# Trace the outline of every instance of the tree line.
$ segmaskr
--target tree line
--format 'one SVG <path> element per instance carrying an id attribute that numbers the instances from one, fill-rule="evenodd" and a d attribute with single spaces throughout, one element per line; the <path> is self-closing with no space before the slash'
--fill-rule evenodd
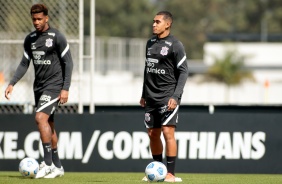
<path id="1" fill-rule="evenodd" d="M 105 36 L 149 38 L 151 36 L 152 22 L 154 15 L 161 10 L 168 10 L 174 15 L 174 22 L 172 28 L 172 34 L 179 38 L 183 43 L 186 49 L 187 54 L 190 59 L 201 59 L 203 56 L 203 46 L 205 42 L 210 41 L 208 35 L 236 35 L 245 34 L 247 35 L 276 34 L 280 35 L 282 31 L 282 0 L 238 0 L 234 1 L 230 0 L 96 0 L 95 15 L 96 28 L 95 32 L 97 36 Z M 85 0 L 85 35 L 89 34 L 89 3 Z M 220 41 L 230 41 L 228 37 Z M 262 41 L 269 41 L 267 39 Z M 261 41 L 259 39 L 255 41 Z"/>

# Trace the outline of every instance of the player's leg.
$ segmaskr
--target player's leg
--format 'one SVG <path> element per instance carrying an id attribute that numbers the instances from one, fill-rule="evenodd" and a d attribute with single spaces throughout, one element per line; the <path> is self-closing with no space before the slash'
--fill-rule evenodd
<path id="1" fill-rule="evenodd" d="M 163 146 L 160 136 L 161 136 L 161 128 L 151 128 L 147 129 L 147 130 L 150 141 L 150 146 L 152 154 L 153 160 L 162 162 L 162 158 Z"/>
<path id="2" fill-rule="evenodd" d="M 152 154 L 153 160 L 162 162 L 162 157 L 163 147 L 161 139 L 161 120 L 158 111 L 158 109 L 154 108 L 150 108 L 148 106 L 145 115 L 145 121 L 144 121 L 150 141 L 150 146 Z"/>
<path id="3" fill-rule="evenodd" d="M 48 122 L 49 115 L 42 112 L 36 112 L 35 119 L 38 129 L 40 133 L 40 136 L 42 143 L 44 154 L 44 161 L 41 165 L 39 170 L 36 176 L 36 178 L 41 178 L 51 172 L 52 159 L 51 144 L 51 128 Z"/>
<path id="4" fill-rule="evenodd" d="M 147 132 L 150 140 L 150 147 L 152 154 L 153 160 L 162 162 L 162 157 L 163 147 L 162 142 L 160 137 L 161 135 L 161 124 L 157 110 L 157 109 L 146 107 L 147 108 L 146 110 L 144 123 L 146 128 L 147 128 Z M 148 180 L 145 175 L 142 180 L 144 181 L 148 181 Z"/>
<path id="5" fill-rule="evenodd" d="M 58 155 L 58 147 L 57 149 L 58 139 L 57 134 L 55 129 L 54 120 L 54 114 L 52 114 L 49 119 L 49 121 L 48 121 L 51 128 L 51 139 L 52 155 L 52 161 L 56 167 L 60 168 L 61 166 L 61 162 Z"/>
<path id="6" fill-rule="evenodd" d="M 175 163 L 177 152 L 177 147 L 176 140 L 174 135 L 175 131 L 175 126 L 171 125 L 166 125 L 168 126 L 163 126 L 163 132 L 164 138 L 166 145 L 166 152 L 165 150 L 167 161 L 167 165 L 168 173 L 175 174 Z"/>
<path id="7" fill-rule="evenodd" d="M 52 142 L 51 144 L 52 136 L 52 129 L 49 123 L 49 120 L 50 116 L 55 110 L 57 106 L 58 100 L 58 93 L 53 93 L 49 92 L 45 91 L 47 92 L 39 93 L 35 94 L 36 110 L 35 120 L 39 131 L 44 153 L 44 162 L 41 163 L 39 170 L 36 176 L 36 178 L 41 178 L 45 176 L 51 172 L 53 166 L 52 163 Z"/>
<path id="8" fill-rule="evenodd" d="M 178 106 L 172 111 L 166 111 L 166 112 L 162 114 L 162 131 L 163 133 L 166 146 L 166 150 L 165 150 L 167 162 L 167 168 L 168 172 L 167 176 L 165 180 L 167 182 L 181 182 L 182 180 L 181 178 L 175 177 L 175 167 L 177 152 L 177 145 L 175 137 L 175 129 L 178 122 L 178 107 L 180 106 Z"/>
<path id="9" fill-rule="evenodd" d="M 57 134 L 55 129 L 54 120 L 54 114 L 52 114 L 49 119 L 49 122 L 51 129 L 52 134 L 51 138 L 52 152 L 52 161 L 55 167 L 53 167 L 52 171 L 47 175 L 43 178 L 53 178 L 60 177 L 64 175 L 64 171 L 63 167 L 59 158 L 58 150 L 57 146 L 58 140 Z"/>

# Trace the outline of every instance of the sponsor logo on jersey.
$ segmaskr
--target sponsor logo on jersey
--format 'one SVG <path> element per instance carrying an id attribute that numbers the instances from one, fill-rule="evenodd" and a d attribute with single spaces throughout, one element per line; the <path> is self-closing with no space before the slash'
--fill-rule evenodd
<path id="1" fill-rule="evenodd" d="M 46 40 L 46 45 L 45 43 L 46 47 L 51 47 L 53 44 L 53 39 L 49 38 L 47 39 Z"/>
<path id="2" fill-rule="evenodd" d="M 31 50 L 35 50 L 36 48 L 35 44 L 37 43 L 35 42 L 33 43 L 31 43 Z"/>
<path id="3" fill-rule="evenodd" d="M 164 69 L 152 68 L 147 68 L 147 73 L 151 73 L 160 74 L 165 74 L 165 70 Z"/>
<path id="4" fill-rule="evenodd" d="M 165 70 L 163 69 L 161 69 L 155 68 L 155 63 L 156 65 L 159 61 L 158 59 L 148 58 L 146 60 L 146 67 L 147 67 L 146 69 L 147 73 L 163 74 L 165 74 Z"/>
<path id="5" fill-rule="evenodd" d="M 55 33 L 48 32 L 48 35 L 50 35 L 54 37 L 55 37 Z"/>
<path id="6" fill-rule="evenodd" d="M 49 60 L 34 60 L 34 64 L 37 65 L 41 65 L 39 64 L 46 65 L 51 65 L 51 61 Z"/>
<path id="7" fill-rule="evenodd" d="M 41 55 L 35 54 L 33 54 L 33 58 L 36 60 L 37 60 L 41 59 Z"/>
<path id="8" fill-rule="evenodd" d="M 40 101 L 42 101 L 40 105 L 43 105 L 51 100 L 51 96 L 47 95 L 43 95 L 40 97 Z"/>
<path id="9" fill-rule="evenodd" d="M 151 42 L 155 42 L 157 40 L 155 39 L 151 39 Z"/>
<path id="10" fill-rule="evenodd" d="M 165 46 L 166 47 L 162 47 L 162 51 L 161 49 L 160 54 L 164 56 L 168 54 L 168 52 L 169 48 Z"/>
<path id="11" fill-rule="evenodd" d="M 165 43 L 169 45 L 170 47 L 172 44 L 172 42 L 165 41 Z"/>
<path id="12" fill-rule="evenodd" d="M 33 54 L 44 55 L 45 55 L 45 51 L 32 51 Z"/>
<path id="13" fill-rule="evenodd" d="M 40 60 L 43 55 L 45 55 L 45 52 L 43 51 L 34 51 L 32 52 L 33 56 L 33 59 L 36 60 Z"/>
<path id="14" fill-rule="evenodd" d="M 157 63 L 159 62 L 158 59 L 151 58 L 147 58 L 146 61 L 146 62 Z"/>
<path id="15" fill-rule="evenodd" d="M 36 65 L 41 65 L 39 64 L 46 65 L 50 65 L 51 63 L 51 61 L 49 60 L 40 60 L 43 58 L 41 57 L 45 55 L 45 52 L 43 51 L 34 51 L 32 52 L 33 56 L 33 63 Z"/>

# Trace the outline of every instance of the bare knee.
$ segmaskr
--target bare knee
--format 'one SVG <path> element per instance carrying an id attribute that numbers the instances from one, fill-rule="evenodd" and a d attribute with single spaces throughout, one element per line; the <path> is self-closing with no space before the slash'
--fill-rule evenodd
<path id="1" fill-rule="evenodd" d="M 38 112 L 37 114 L 36 112 L 35 119 L 37 125 L 44 123 L 47 123 L 48 121 L 48 117 L 50 116 L 46 114 L 41 112 Z"/>
<path id="2" fill-rule="evenodd" d="M 162 129 L 165 140 L 173 140 L 176 138 L 174 137 L 175 127 L 173 126 L 164 126 Z"/>
<path id="3" fill-rule="evenodd" d="M 150 139 L 159 139 L 161 134 L 161 129 L 155 128 L 150 128 L 152 129 L 148 129 L 148 134 Z"/>

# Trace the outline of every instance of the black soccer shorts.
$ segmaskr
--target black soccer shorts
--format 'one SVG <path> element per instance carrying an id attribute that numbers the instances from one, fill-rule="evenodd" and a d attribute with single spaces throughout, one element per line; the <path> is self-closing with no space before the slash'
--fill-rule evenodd
<path id="1" fill-rule="evenodd" d="M 167 105 L 163 106 L 155 108 L 146 108 L 145 113 L 145 118 L 144 123 L 146 128 L 160 128 L 163 126 L 167 125 L 171 125 L 176 126 L 178 122 L 178 113 L 179 105 L 177 105 L 175 109 L 171 111 L 168 111 L 167 109 Z"/>
<path id="2" fill-rule="evenodd" d="M 50 91 L 45 91 L 41 93 L 35 93 L 35 102 L 36 112 L 43 112 L 49 115 L 54 114 L 55 111 L 58 106 L 59 102 L 59 93 L 49 92 Z"/>

